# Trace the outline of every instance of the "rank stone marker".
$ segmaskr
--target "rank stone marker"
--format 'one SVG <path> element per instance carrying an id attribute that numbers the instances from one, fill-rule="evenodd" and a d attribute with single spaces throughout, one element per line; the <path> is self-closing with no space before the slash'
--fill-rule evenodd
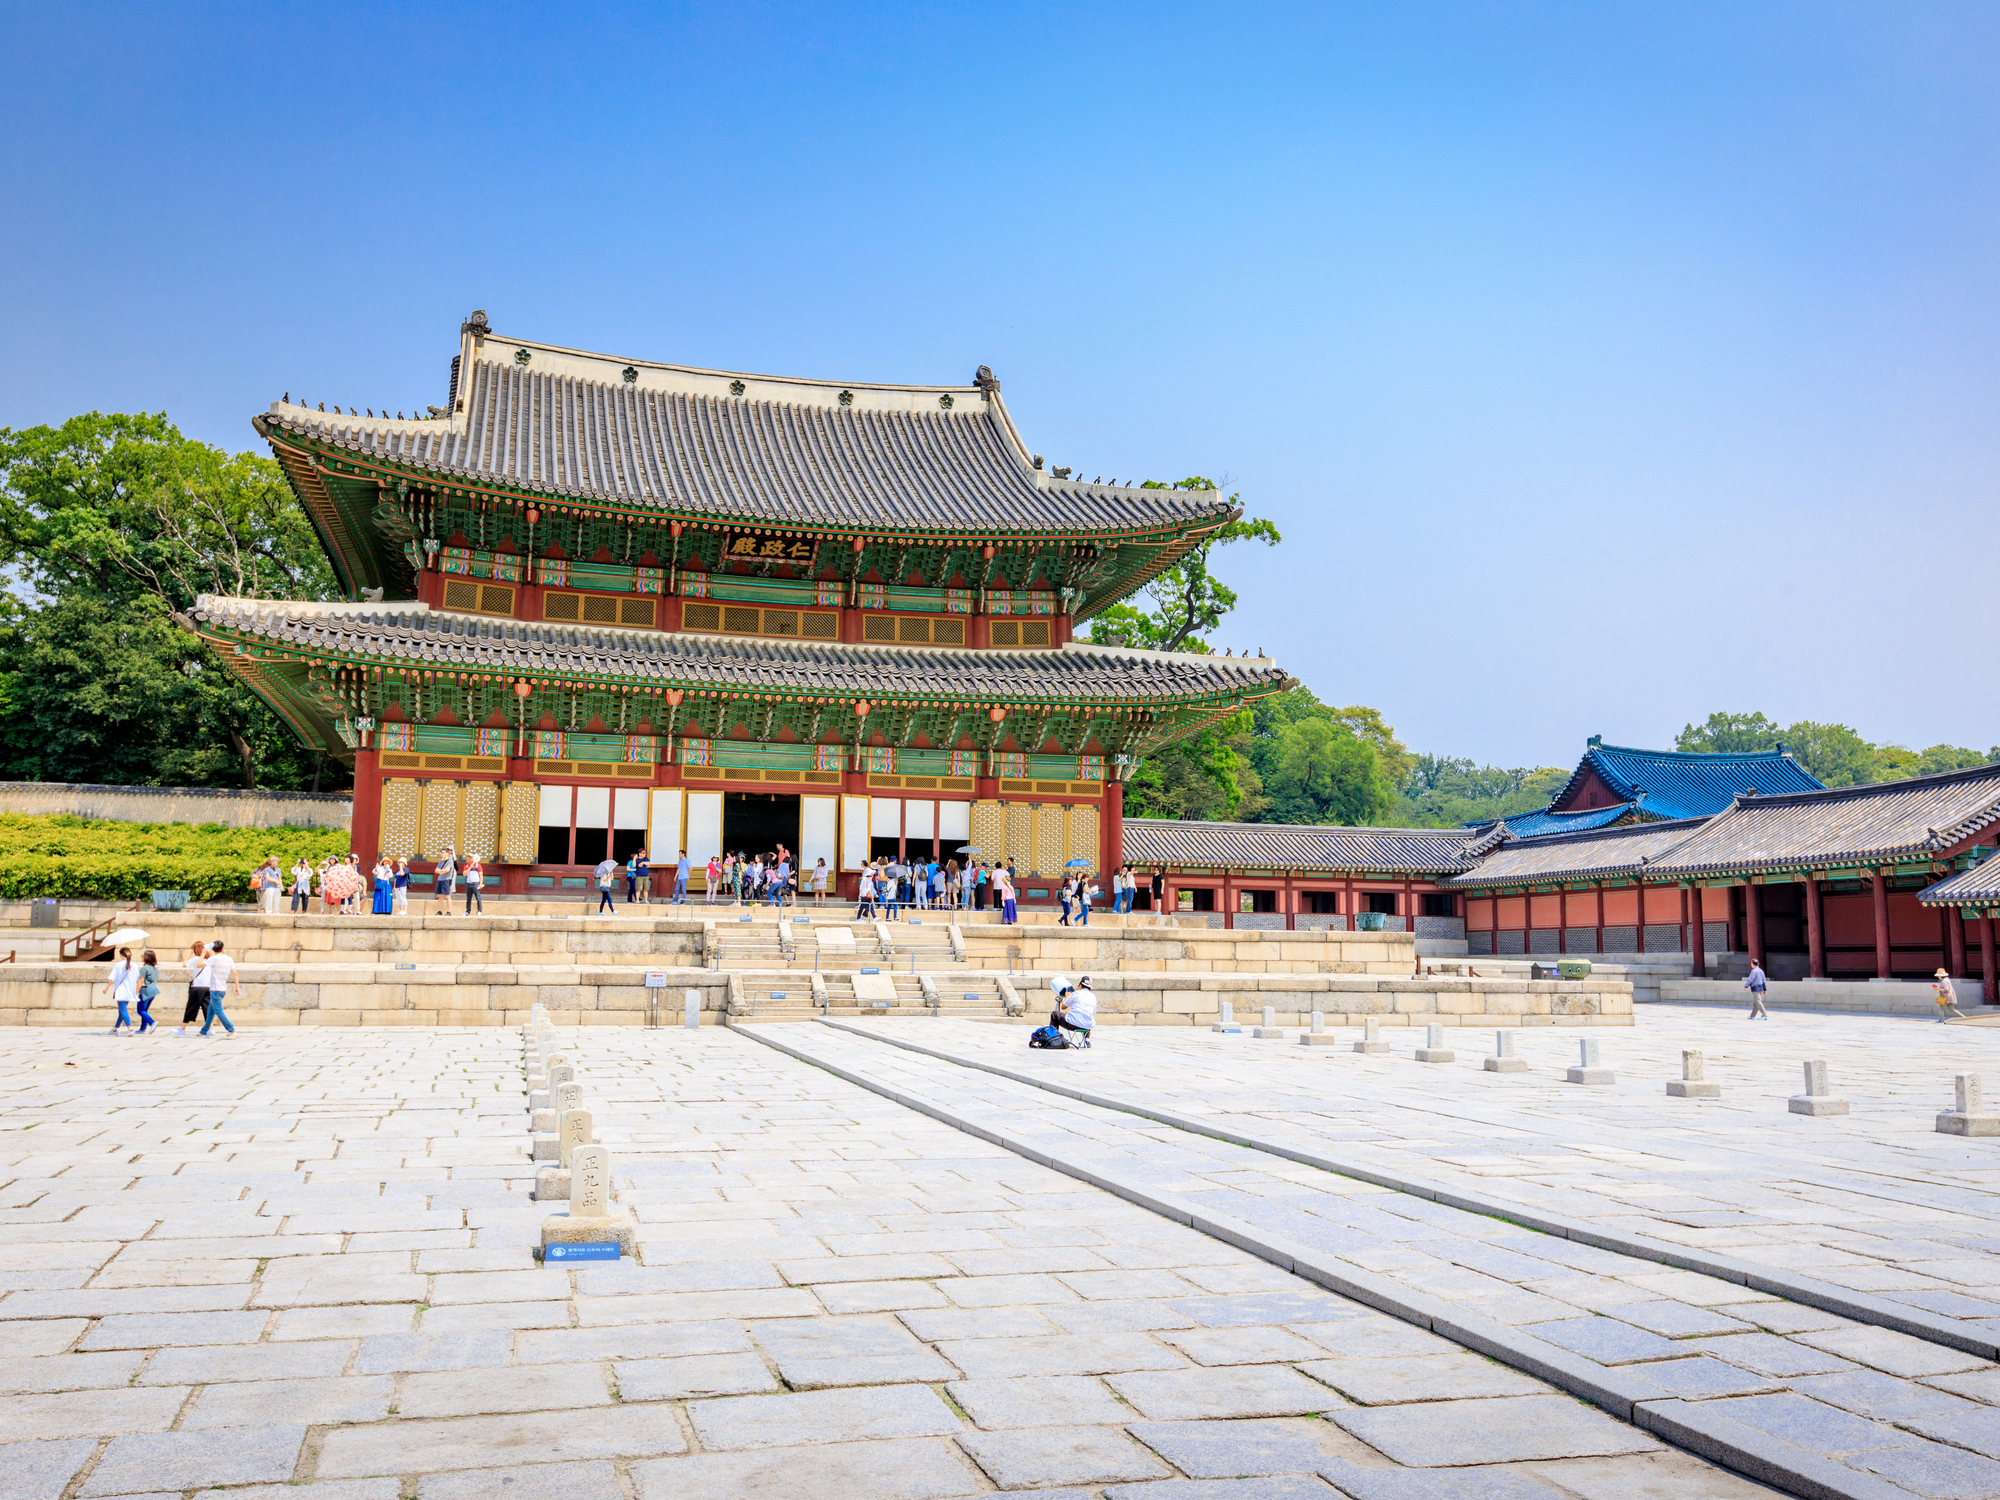
<path id="1" fill-rule="evenodd" d="M 1313 1046 L 1332 1046 L 1337 1044 L 1338 1039 L 1326 1031 L 1324 1012 L 1316 1009 L 1310 1013 L 1310 1030 L 1300 1035 L 1299 1040 L 1302 1045 Z"/>
<path id="2" fill-rule="evenodd" d="M 562 1112 L 559 1121 L 560 1160 L 564 1167 L 570 1166 L 576 1149 L 593 1144 L 592 1132 L 593 1118 L 590 1111 L 579 1107 L 572 1107 Z"/>
<path id="3" fill-rule="evenodd" d="M 1676 1081 L 1668 1081 L 1665 1087 L 1670 1097 L 1714 1099 L 1721 1097 L 1721 1085 L 1705 1080 L 1705 1056 L 1700 1050 L 1682 1050 L 1683 1079 Z"/>
<path id="4" fill-rule="evenodd" d="M 1258 1038 L 1283 1038 L 1284 1032 L 1277 1026 L 1275 1007 L 1267 1005 L 1262 1008 L 1262 1024 L 1254 1029 L 1253 1035 Z"/>
<path id="5" fill-rule="evenodd" d="M 1213 1032 L 1240 1034 L 1241 1028 L 1234 1023 L 1232 1003 L 1227 1001 L 1220 1001 L 1219 1020 L 1210 1027 Z"/>
<path id="6" fill-rule="evenodd" d="M 1448 1063 L 1455 1060 L 1455 1051 L 1444 1046 L 1443 1027 L 1441 1023 L 1430 1023 L 1426 1029 L 1426 1045 L 1415 1050 L 1415 1060 L 1428 1063 Z"/>
<path id="7" fill-rule="evenodd" d="M 1567 1081 L 1574 1084 L 1601 1085 L 1614 1083 L 1616 1078 L 1615 1071 L 1600 1065 L 1600 1042 L 1595 1039 L 1579 1039 L 1580 1053 L 1579 1064 L 1570 1068 L 1566 1075 Z"/>
<path id="8" fill-rule="evenodd" d="M 1483 1059 L 1483 1067 L 1485 1071 L 1500 1073 L 1527 1072 L 1529 1064 L 1515 1053 L 1515 1032 L 1508 1028 L 1495 1031 L 1495 1055 Z"/>
<path id="9" fill-rule="evenodd" d="M 1982 1080 L 1978 1075 L 1963 1074 L 1955 1076 L 1955 1109 L 1938 1114 L 1935 1126 L 1937 1132 L 1962 1136 L 2000 1136 L 2000 1116 L 1990 1112 L 1984 1102 Z"/>
<path id="10" fill-rule="evenodd" d="M 634 1219 L 629 1211 L 615 1212 L 611 1199 L 611 1156 L 608 1148 L 600 1145 L 579 1146 L 573 1154 L 569 1172 L 569 1213 L 545 1218 L 542 1225 L 542 1245 L 569 1244 L 617 1243 L 624 1255 L 635 1253 Z"/>
<path id="11" fill-rule="evenodd" d="M 1805 1093 L 1788 1099 L 1788 1108 L 1791 1113 L 1812 1116 L 1845 1115 L 1849 1113 L 1849 1101 L 1845 1098 L 1831 1095 L 1828 1090 L 1827 1065 L 1822 1059 L 1804 1062 Z"/>
<path id="12" fill-rule="evenodd" d="M 1364 1018 L 1364 1032 L 1363 1039 L 1352 1044 L 1354 1052 L 1371 1055 L 1387 1055 L 1391 1050 L 1389 1044 L 1380 1039 L 1380 1024 L 1378 1018 L 1371 1016 Z"/>

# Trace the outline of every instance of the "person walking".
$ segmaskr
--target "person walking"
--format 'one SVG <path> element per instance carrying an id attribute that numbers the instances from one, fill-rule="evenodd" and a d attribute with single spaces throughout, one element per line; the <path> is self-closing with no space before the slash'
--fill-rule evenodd
<path id="1" fill-rule="evenodd" d="M 1938 1023 L 1945 1024 L 1947 1017 L 1944 1012 L 1949 1011 L 1951 1016 L 1964 1019 L 1964 1013 L 1958 1008 L 1954 984 L 1947 970 L 1941 967 L 1937 969 L 1934 978 L 1934 993 L 1939 1010 Z"/>
<path id="2" fill-rule="evenodd" d="M 855 920 L 870 919 L 874 916 L 876 885 L 874 865 L 872 863 L 863 867 L 859 877 L 857 906 L 855 914 Z"/>
<path id="3" fill-rule="evenodd" d="M 129 1007 L 136 1002 L 139 982 L 138 970 L 129 947 L 117 949 L 117 958 L 111 968 L 104 990 L 116 1005 L 117 1015 L 109 1034 L 118 1036 L 124 1027 L 128 1035 L 133 1024 Z"/>
<path id="4" fill-rule="evenodd" d="M 781 854 L 773 870 L 770 885 L 770 903 L 773 908 L 782 908 L 786 902 L 791 876 L 791 868 L 788 857 Z"/>
<path id="5" fill-rule="evenodd" d="M 688 883 L 692 866 L 685 849 L 678 850 L 678 857 L 676 862 L 674 887 L 671 904 L 686 904 Z"/>
<path id="6" fill-rule="evenodd" d="M 634 869 L 636 877 L 636 892 L 639 903 L 650 906 L 651 902 L 651 868 L 649 855 L 646 849 L 642 848 L 634 855 Z"/>
<path id="7" fill-rule="evenodd" d="M 625 905 L 634 904 L 636 896 L 638 875 L 638 860 L 636 852 L 626 860 L 624 868 L 625 890 Z"/>
<path id="8" fill-rule="evenodd" d="M 385 857 L 379 856 L 371 871 L 372 885 L 372 897 L 371 914 L 380 915 L 393 915 L 393 868 Z"/>
<path id="9" fill-rule="evenodd" d="M 620 867 L 617 861 L 607 857 L 596 866 L 594 874 L 600 894 L 599 906 L 593 915 L 611 914 L 615 916 L 615 905 L 613 894 Z"/>
<path id="10" fill-rule="evenodd" d="M 483 914 L 483 867 L 477 855 L 469 853 L 463 862 L 464 915 Z"/>
<path id="11" fill-rule="evenodd" d="M 143 952 L 139 973 L 138 1006 L 139 1025 L 138 1033 L 142 1035 L 157 1025 L 150 1013 L 151 1005 L 158 995 L 158 960 L 155 951 L 148 949 Z"/>
<path id="12" fill-rule="evenodd" d="M 1097 891 L 1091 884 L 1089 871 L 1079 873 L 1077 885 L 1080 917 L 1078 926 L 1088 926 L 1093 898 Z"/>
<path id="13" fill-rule="evenodd" d="M 301 855 L 292 870 L 292 893 L 291 912 L 302 913 L 307 911 L 311 893 L 314 871 L 306 856 Z"/>
<path id="14" fill-rule="evenodd" d="M 182 962 L 188 976 L 188 994 L 182 1022 L 175 1034 L 185 1036 L 187 1026 L 199 1018 L 205 1024 L 208 1013 L 208 952 L 205 944 L 197 940 L 191 944 L 188 955 Z"/>
<path id="15" fill-rule="evenodd" d="M 233 1036 L 234 1028 L 225 1011 L 223 1002 L 233 981 L 234 960 L 224 952 L 224 942 L 218 939 L 210 945 L 207 966 L 208 1000 L 208 1018 L 201 1029 L 200 1035 L 209 1036 L 212 1025 L 218 1020 L 224 1025 L 226 1033 Z"/>
<path id="16" fill-rule="evenodd" d="M 435 901 L 434 914 L 442 916 L 449 915 L 451 901 L 455 891 L 457 871 L 457 865 L 454 852 L 448 845 L 442 858 L 435 863 L 433 877 Z"/>
<path id="17" fill-rule="evenodd" d="M 398 857 L 394 863 L 392 875 L 392 909 L 394 914 L 400 916 L 408 916 L 409 874 L 407 858 Z"/>
<path id="18" fill-rule="evenodd" d="M 1015 891 L 1011 877 L 1011 870 L 996 863 L 992 877 L 995 897 L 1000 907 L 1002 925 L 1018 925 L 1018 918 Z"/>
<path id="19" fill-rule="evenodd" d="M 1071 910 L 1076 891 L 1076 879 L 1074 875 L 1066 873 L 1062 878 L 1058 893 L 1061 914 L 1058 925 L 1065 926 L 1070 925 Z"/>
<path id="20" fill-rule="evenodd" d="M 826 862 L 823 857 L 818 859 L 810 878 L 815 908 L 824 908 L 828 882 Z"/>
<path id="21" fill-rule="evenodd" d="M 1750 1020 L 1770 1018 L 1763 1002 L 1769 984 L 1765 972 L 1758 961 L 1754 957 L 1743 987 L 1751 993 L 1751 1009 L 1748 1016 Z"/>
<path id="22" fill-rule="evenodd" d="M 722 864 L 716 855 L 710 854 L 705 867 L 705 881 L 704 904 L 711 905 L 715 903 L 718 888 L 722 880 Z"/>

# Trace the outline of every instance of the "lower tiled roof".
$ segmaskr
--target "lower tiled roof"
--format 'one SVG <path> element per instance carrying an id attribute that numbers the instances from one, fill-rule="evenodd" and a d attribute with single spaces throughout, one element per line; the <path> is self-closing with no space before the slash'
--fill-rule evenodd
<path id="1" fill-rule="evenodd" d="M 1108 701 L 1167 702 L 1260 695 L 1292 685 L 1285 672 L 1267 658 L 1182 655 L 1072 642 L 1052 651 L 1004 651 L 803 642 L 521 622 L 431 609 L 420 603 L 330 604 L 204 596 L 198 600 L 186 621 L 194 628 L 383 666 L 633 680 L 756 691 L 763 689 L 859 696 L 1007 697 L 1022 702 Z"/>
<path id="2" fill-rule="evenodd" d="M 1977 768 L 1881 784 L 1772 797 L 1739 798 L 1732 807 L 1709 821 L 1657 866 L 1664 876 L 1680 878 L 1772 870 L 1866 865 L 1935 853 L 2000 820 L 2000 764 Z"/>
<path id="3" fill-rule="evenodd" d="M 1458 889 L 1602 878 L 1628 878 L 1642 870 L 1650 877 L 1652 865 L 1703 827 L 1703 819 L 1637 824 L 1504 843 L 1468 871 L 1439 883 Z"/>
<path id="4" fill-rule="evenodd" d="M 1562 833 L 1586 831 L 1611 825 L 1636 813 L 1635 804 L 1625 803 L 1574 812 L 1554 812 L 1548 808 L 1466 826 L 1481 832 L 1503 827 L 1516 838 L 1533 838 Z"/>
<path id="5" fill-rule="evenodd" d="M 1923 904 L 1937 906 L 1966 905 L 2000 905 L 2000 855 L 1993 855 L 1973 867 L 1950 876 L 1918 893 Z"/>
<path id="6" fill-rule="evenodd" d="M 1467 835 L 1463 830 L 1366 828 L 1342 826 L 1204 822 L 1131 818 L 1124 821 L 1124 854 L 1133 864 L 1235 868 L 1245 867 L 1321 871 L 1377 871 L 1429 876 L 1464 870 Z"/>

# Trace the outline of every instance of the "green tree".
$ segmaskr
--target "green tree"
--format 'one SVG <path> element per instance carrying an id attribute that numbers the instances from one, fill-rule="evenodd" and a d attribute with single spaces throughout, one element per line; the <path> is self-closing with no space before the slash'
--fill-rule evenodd
<path id="1" fill-rule="evenodd" d="M 1283 823 L 1364 825 L 1377 822 L 1396 802 L 1395 790 L 1375 746 L 1329 717 L 1310 717 L 1282 725 L 1275 734 L 1268 755 L 1265 776 L 1269 820 Z"/>
<path id="2" fill-rule="evenodd" d="M 231 455 L 184 437 L 163 416 L 89 413 L 55 426 L 0 430 L 0 563 L 33 597 L 9 597 L 0 613 L 0 776 L 30 780 L 331 789 L 349 775 L 311 751 L 195 637 L 173 626 L 169 612 L 187 609 L 201 593 L 316 599 L 336 598 L 335 577 L 301 508 L 273 462 L 250 453 Z"/>
<path id="3" fill-rule="evenodd" d="M 1264 806 L 1261 778 L 1250 756 L 1252 716 L 1247 710 L 1146 757 L 1126 784 L 1125 809 L 1126 816 L 1193 821 L 1220 821 L 1257 816 Z"/>
<path id="4" fill-rule="evenodd" d="M 337 598 L 335 577 L 306 517 L 274 461 L 248 453 L 232 455 L 182 436 L 163 416 L 88 413 L 51 428 L 0 429 L 0 562 L 15 569 L 27 584 L 49 597 L 84 593 L 107 601 L 150 594 L 183 611 L 202 593 L 309 599 Z"/>
<path id="5" fill-rule="evenodd" d="M 1801 766 L 1829 787 L 1851 786 L 1874 780 L 1874 749 L 1850 726 L 1801 720 L 1786 728 L 1780 737 Z"/>
<path id="6" fill-rule="evenodd" d="M 1150 608 L 1127 603 L 1114 604 L 1093 617 L 1091 641 L 1101 644 L 1119 644 L 1147 649 L 1206 653 L 1210 648 L 1204 637 L 1235 607 L 1238 594 L 1215 578 L 1209 568 L 1216 549 L 1250 538 L 1274 547 L 1282 540 L 1278 529 L 1269 520 L 1250 518 L 1231 521 L 1209 533 L 1142 589 L 1139 596 Z M 1207 490 L 1219 487 L 1207 478 L 1192 476 L 1170 485 L 1148 479 L 1141 487 L 1155 489 Z M 1230 503 L 1235 506 L 1241 495 L 1231 494 Z"/>
<path id="7" fill-rule="evenodd" d="M 1567 782 L 1572 772 L 1566 768 L 1552 767 L 1506 769 L 1480 765 L 1466 758 L 1419 755 L 1412 757 L 1412 768 L 1402 785 L 1391 819 L 1396 826 L 1449 828 L 1538 810 L 1546 806 Z"/>
<path id="8" fill-rule="evenodd" d="M 1711 713 L 1702 725 L 1686 725 L 1676 740 L 1675 749 L 1684 752 L 1711 753 L 1748 753 L 1772 749 L 1783 735 L 1779 727 L 1760 712 L 1746 713 Z"/>
<path id="9" fill-rule="evenodd" d="M 32 610 L 15 605 L 0 632 L 0 773 L 5 779 L 147 785 L 214 785 L 329 790 L 352 781 L 346 770 L 307 750 L 292 732 L 195 637 L 173 625 L 162 602 L 147 595 L 110 607 L 86 595 L 72 595 Z"/>
<path id="10" fill-rule="evenodd" d="M 1956 770 L 1969 769 L 2000 761 L 2000 753 L 1992 750 L 1980 752 L 1967 747 L 1939 744 L 1923 750 L 1918 756 L 1917 775 L 1927 775 Z"/>

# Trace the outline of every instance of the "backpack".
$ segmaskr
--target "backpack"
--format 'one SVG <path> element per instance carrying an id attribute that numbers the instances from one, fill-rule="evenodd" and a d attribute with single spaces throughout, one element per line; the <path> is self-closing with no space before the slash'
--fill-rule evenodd
<path id="1" fill-rule="evenodd" d="M 1030 1048 L 1044 1049 L 1067 1050 L 1069 1044 L 1058 1027 L 1046 1025 L 1036 1029 L 1029 1038 Z"/>

